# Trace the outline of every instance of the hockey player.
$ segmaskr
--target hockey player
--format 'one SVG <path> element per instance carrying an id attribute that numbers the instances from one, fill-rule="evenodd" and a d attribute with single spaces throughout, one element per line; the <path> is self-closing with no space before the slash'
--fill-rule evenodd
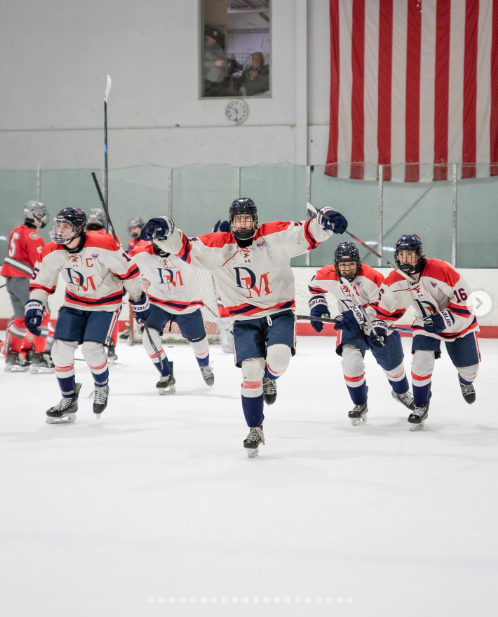
<path id="1" fill-rule="evenodd" d="M 88 219 L 87 217 L 86 231 L 95 231 L 103 235 L 108 235 L 106 228 L 106 217 L 102 208 L 92 208 L 89 212 Z M 118 329 L 116 326 L 113 331 L 107 347 L 107 355 L 109 364 L 113 365 L 117 361 L 118 357 L 115 350 L 116 349 L 118 333 Z M 119 245 L 121 243 L 119 236 L 117 236 Z"/>
<path id="2" fill-rule="evenodd" d="M 146 322 L 149 333 L 159 353 L 158 357 L 146 332 L 143 337 L 144 348 L 161 375 L 156 385 L 159 394 L 175 393 L 175 379 L 172 366 L 164 351 L 160 336 L 168 322 L 176 322 L 183 337 L 188 340 L 193 350 L 204 381 L 209 386 L 214 385 L 214 375 L 209 363 L 209 346 L 201 311 L 203 304 L 196 272 L 194 268 L 176 256 L 166 252 L 153 243 L 142 241 L 129 255 L 133 258 L 148 283 L 147 292 L 150 304 L 150 314 Z"/>
<path id="3" fill-rule="evenodd" d="M 77 409 L 80 384 L 75 384 L 74 353 L 81 343 L 83 355 L 92 373 L 95 386 L 93 411 L 98 418 L 107 406 L 109 392 L 108 381 L 109 376 L 107 359 L 104 348 L 116 324 L 120 311 L 124 287 L 129 292 L 133 309 L 145 319 L 149 312 L 148 300 L 142 289 L 138 268 L 111 236 L 92 232 L 85 233 L 86 215 L 82 210 L 74 208 L 63 208 L 54 220 L 50 235 L 53 241 L 46 245 L 35 268 L 30 289 L 30 301 L 26 304 L 25 323 L 31 332 L 38 334 L 44 305 L 48 296 L 54 292 L 59 274 L 66 283 L 64 303 L 59 312 L 52 351 L 62 399 L 59 403 L 47 411 L 47 423 L 74 422 Z"/>
<path id="4" fill-rule="evenodd" d="M 128 231 L 131 239 L 128 243 L 126 251 L 128 253 L 132 251 L 137 245 L 140 241 L 140 234 L 143 227 L 144 223 L 141 217 L 134 217 L 128 221 Z"/>
<path id="5" fill-rule="evenodd" d="M 216 232 L 189 239 L 168 217 L 150 219 L 142 231 L 142 238 L 154 241 L 162 250 L 175 254 L 188 263 L 203 267 L 212 272 L 223 303 L 234 323 L 235 362 L 242 370 L 242 408 L 250 431 L 243 444 L 251 458 L 258 454 L 259 446 L 263 442 L 264 399 L 269 405 L 276 400 L 276 379 L 284 373 L 295 350 L 294 278 L 290 265 L 290 259 L 315 248 L 334 233 L 342 233 L 347 227 L 347 219 L 331 208 L 322 208 L 315 219 L 296 223 L 278 221 L 258 226 L 257 208 L 251 198 L 238 198 L 232 204 L 228 212 L 232 232 Z"/>
<path id="6" fill-rule="evenodd" d="M 470 290 L 466 281 L 452 266 L 442 260 L 424 257 L 422 241 L 418 235 L 402 235 L 395 247 L 396 267 L 410 277 L 409 282 L 397 271 L 392 271 L 380 288 L 376 319 L 373 323 L 377 332 L 382 338 L 386 337 L 388 324 L 400 319 L 411 305 L 414 309 L 416 317 L 412 325 L 413 336 L 412 349 L 413 358 L 412 369 L 412 380 L 415 409 L 408 418 L 412 430 L 421 429 L 427 417 L 431 393 L 431 381 L 435 360 L 440 357 L 441 341 L 445 341 L 447 351 L 458 372 L 459 383 L 464 400 L 470 404 L 475 403 L 476 395 L 473 384 L 478 372 L 480 356 L 476 334 L 479 330 L 473 307 L 468 301 Z M 372 345 L 379 344 L 371 338 Z"/>
<path id="7" fill-rule="evenodd" d="M 336 353 L 341 356 L 344 379 L 354 406 L 348 414 L 353 426 L 365 421 L 368 410 L 364 357 L 366 351 L 371 348 L 376 361 L 383 369 L 392 388 L 392 396 L 412 411 L 414 408 L 413 399 L 409 391 L 409 384 L 404 370 L 403 353 L 399 332 L 390 332 L 383 346 L 369 346 L 367 333 L 369 333 L 368 323 L 375 319 L 379 290 L 384 278 L 380 273 L 368 265 L 362 264 L 358 249 L 353 242 L 345 242 L 338 245 L 335 251 L 334 265 L 327 265 L 318 270 L 310 281 L 309 290 L 312 296 L 309 302 L 311 316 L 330 317 L 329 308 L 325 295 L 328 291 L 339 301 L 343 318 L 334 328 L 338 331 Z M 323 327 L 323 321 L 312 321 L 311 325 L 319 333 Z"/>
<path id="8" fill-rule="evenodd" d="M 36 201 L 29 201 L 24 208 L 24 223 L 13 229 L 9 236 L 7 256 L 0 270 L 0 274 L 6 278 L 6 284 L 14 312 L 14 317 L 7 328 L 5 349 L 6 355 L 5 371 L 26 371 L 30 369 L 33 373 L 54 371 L 53 364 L 46 350 L 49 316 L 48 309 L 44 314 L 40 327 L 38 336 L 29 336 L 30 340 L 28 344 L 34 349 L 29 362 L 26 357 L 27 332 L 24 323 L 24 307 L 29 298 L 29 284 L 35 264 L 39 259 L 45 243 L 38 230 L 45 227 L 48 221 L 47 209 L 43 203 Z"/>

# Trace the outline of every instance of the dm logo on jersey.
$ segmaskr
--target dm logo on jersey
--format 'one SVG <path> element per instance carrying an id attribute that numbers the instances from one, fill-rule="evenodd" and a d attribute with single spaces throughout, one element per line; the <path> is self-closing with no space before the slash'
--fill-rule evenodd
<path id="1" fill-rule="evenodd" d="M 177 270 L 175 276 L 175 272 L 171 269 L 167 268 L 157 268 L 159 275 L 159 284 L 164 285 L 162 284 L 168 285 L 168 292 L 172 284 L 175 289 L 178 286 L 183 286 L 184 284 L 182 277 L 181 270 Z"/>
<path id="2" fill-rule="evenodd" d="M 265 295 L 272 293 L 269 286 L 268 276 L 269 272 L 262 274 L 259 281 L 259 288 L 256 284 L 256 276 L 253 271 L 245 267 L 234 267 L 237 286 L 243 289 L 247 289 L 249 292 L 248 299 L 254 298 L 253 297 L 251 292 L 254 291 L 259 298 L 263 290 Z"/>
<path id="3" fill-rule="evenodd" d="M 80 272 L 72 268 L 65 268 L 67 273 L 70 284 L 78 286 L 78 292 L 81 288 L 86 293 L 90 287 L 94 290 L 97 290 L 92 276 L 87 277 L 87 283 L 85 286 L 85 279 L 84 275 Z"/>

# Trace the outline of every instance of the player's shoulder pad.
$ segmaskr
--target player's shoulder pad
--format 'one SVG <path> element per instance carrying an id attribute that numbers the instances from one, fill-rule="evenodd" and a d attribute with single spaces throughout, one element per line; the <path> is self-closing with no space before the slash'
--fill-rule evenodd
<path id="1" fill-rule="evenodd" d="M 422 273 L 422 277 L 428 277 L 436 279 L 447 284 L 452 287 L 456 285 L 460 279 L 460 276 L 456 270 L 447 262 L 434 258 L 428 258 Z"/>
<path id="2" fill-rule="evenodd" d="M 289 221 L 272 221 L 274 222 L 265 223 L 260 226 L 259 227 L 253 239 L 256 240 L 259 238 L 285 231 L 290 227 L 293 223 Z"/>
<path id="3" fill-rule="evenodd" d="M 367 278 L 373 282 L 378 286 L 382 285 L 385 280 L 384 276 L 378 271 L 372 267 L 366 264 L 362 264 L 358 273 L 358 276 L 363 276 Z"/>
<path id="4" fill-rule="evenodd" d="M 340 280 L 336 272 L 334 265 L 325 265 L 317 271 L 316 276 L 316 280 L 329 280 L 338 281 Z"/>
<path id="5" fill-rule="evenodd" d="M 48 255 L 56 251 L 63 251 L 65 250 L 63 245 L 54 243 L 55 242 L 49 242 L 43 247 L 41 255 L 41 259 L 43 259 Z"/>
<path id="6" fill-rule="evenodd" d="M 86 233 L 85 243 L 83 248 L 100 248 L 105 249 L 111 251 L 117 251 L 122 249 L 116 242 L 112 234 L 102 234 L 98 231 L 90 231 Z"/>
<path id="7" fill-rule="evenodd" d="M 134 248 L 128 254 L 129 257 L 133 257 L 140 253 L 148 253 L 152 255 L 155 254 L 152 242 L 149 242 L 144 240 L 140 240 Z"/>
<path id="8" fill-rule="evenodd" d="M 398 282 L 407 280 L 398 272 L 399 271 L 394 270 L 390 272 L 390 274 L 384 279 L 383 284 L 388 287 L 389 287 Z"/>
<path id="9" fill-rule="evenodd" d="M 188 240 L 197 240 L 201 242 L 204 246 L 212 248 L 222 248 L 228 244 L 236 244 L 236 240 L 232 232 L 213 232 L 201 235 L 196 238 L 191 238 Z"/>

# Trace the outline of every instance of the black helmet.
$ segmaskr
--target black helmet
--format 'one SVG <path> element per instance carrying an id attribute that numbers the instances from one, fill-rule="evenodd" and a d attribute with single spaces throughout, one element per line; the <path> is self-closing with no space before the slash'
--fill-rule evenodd
<path id="1" fill-rule="evenodd" d="M 334 259 L 335 259 L 335 269 L 339 277 L 344 277 L 348 282 L 353 282 L 359 271 L 362 264 L 358 249 L 353 242 L 342 242 L 336 247 Z M 354 274 L 344 275 L 339 271 L 339 264 L 342 262 L 349 262 L 352 261 L 356 262 L 357 266 Z"/>
<path id="2" fill-rule="evenodd" d="M 231 225 L 231 229 L 236 239 L 245 240 L 252 238 L 256 233 L 258 226 L 257 208 L 254 202 L 251 198 L 239 198 L 233 201 L 229 209 L 229 220 Z M 246 230 L 235 230 L 233 224 L 235 215 L 241 215 L 242 214 L 251 215 L 253 219 L 253 228 Z"/>
<path id="3" fill-rule="evenodd" d="M 407 235 L 405 234 L 400 237 L 395 246 L 395 259 L 397 267 L 402 271 L 410 275 L 416 274 L 422 270 L 425 263 L 423 252 L 423 245 L 419 236 L 415 234 Z M 399 251 L 414 251 L 418 257 L 417 263 L 415 266 L 408 264 L 401 264 L 399 260 Z"/>
<path id="4" fill-rule="evenodd" d="M 50 232 L 50 236 L 53 242 L 57 244 L 68 244 L 77 237 L 83 234 L 85 229 L 87 219 L 85 212 L 78 208 L 65 208 L 61 210 L 53 221 L 52 228 Z M 62 224 L 70 225 L 72 231 L 68 234 L 64 234 L 61 229 Z"/>

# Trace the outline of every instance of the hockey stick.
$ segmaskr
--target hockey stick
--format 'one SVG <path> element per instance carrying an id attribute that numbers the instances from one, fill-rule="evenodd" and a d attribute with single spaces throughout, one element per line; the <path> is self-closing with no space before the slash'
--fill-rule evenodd
<path id="1" fill-rule="evenodd" d="M 163 371 L 163 361 L 157 348 L 155 344 L 152 339 L 150 332 L 145 322 L 142 322 L 143 327 L 148 337 L 150 343 L 159 360 L 161 368 L 161 371 Z"/>
<path id="2" fill-rule="evenodd" d="M 342 319 L 342 315 L 339 315 L 334 318 L 327 318 L 315 316 L 300 315 L 296 315 L 296 319 L 300 320 L 319 321 L 327 323 L 339 323 Z M 394 326 L 388 326 L 388 330 L 392 331 L 407 332 L 412 332 L 411 328 L 405 328 Z"/>
<path id="3" fill-rule="evenodd" d="M 108 208 L 96 176 L 95 172 L 91 172 L 96 188 L 106 216 L 106 223 L 109 227 L 110 224 L 112 234 L 116 242 L 116 244 L 120 245 L 116 234 L 114 230 L 114 227 L 110 218 Z M 108 229 L 107 232 L 108 234 Z"/>
<path id="4" fill-rule="evenodd" d="M 4 287 L 6 287 L 6 283 L 1 285 L 0 284 L 0 289 Z"/>
<path id="5" fill-rule="evenodd" d="M 373 249 L 360 239 L 352 233 L 347 230 L 345 232 L 357 242 L 367 249 L 373 254 L 382 260 L 390 267 L 395 270 L 401 275 L 408 281 L 413 283 L 414 281 L 409 275 L 405 273 L 401 270 L 395 265 L 382 255 Z M 318 210 L 314 206 L 308 202 L 307 205 L 307 211 L 310 218 L 314 218 L 318 215 Z M 329 220 L 330 218 L 326 213 L 322 215 Z"/>
<path id="6" fill-rule="evenodd" d="M 104 183 L 104 188 L 105 202 L 108 207 L 108 146 L 107 123 L 107 102 L 110 92 L 112 83 L 109 75 L 107 75 L 107 83 L 104 98 L 104 142 L 105 160 Z M 108 225 L 110 221 L 108 220 L 106 223 L 106 231 L 108 231 Z M 107 215 L 108 217 L 108 210 Z"/>

